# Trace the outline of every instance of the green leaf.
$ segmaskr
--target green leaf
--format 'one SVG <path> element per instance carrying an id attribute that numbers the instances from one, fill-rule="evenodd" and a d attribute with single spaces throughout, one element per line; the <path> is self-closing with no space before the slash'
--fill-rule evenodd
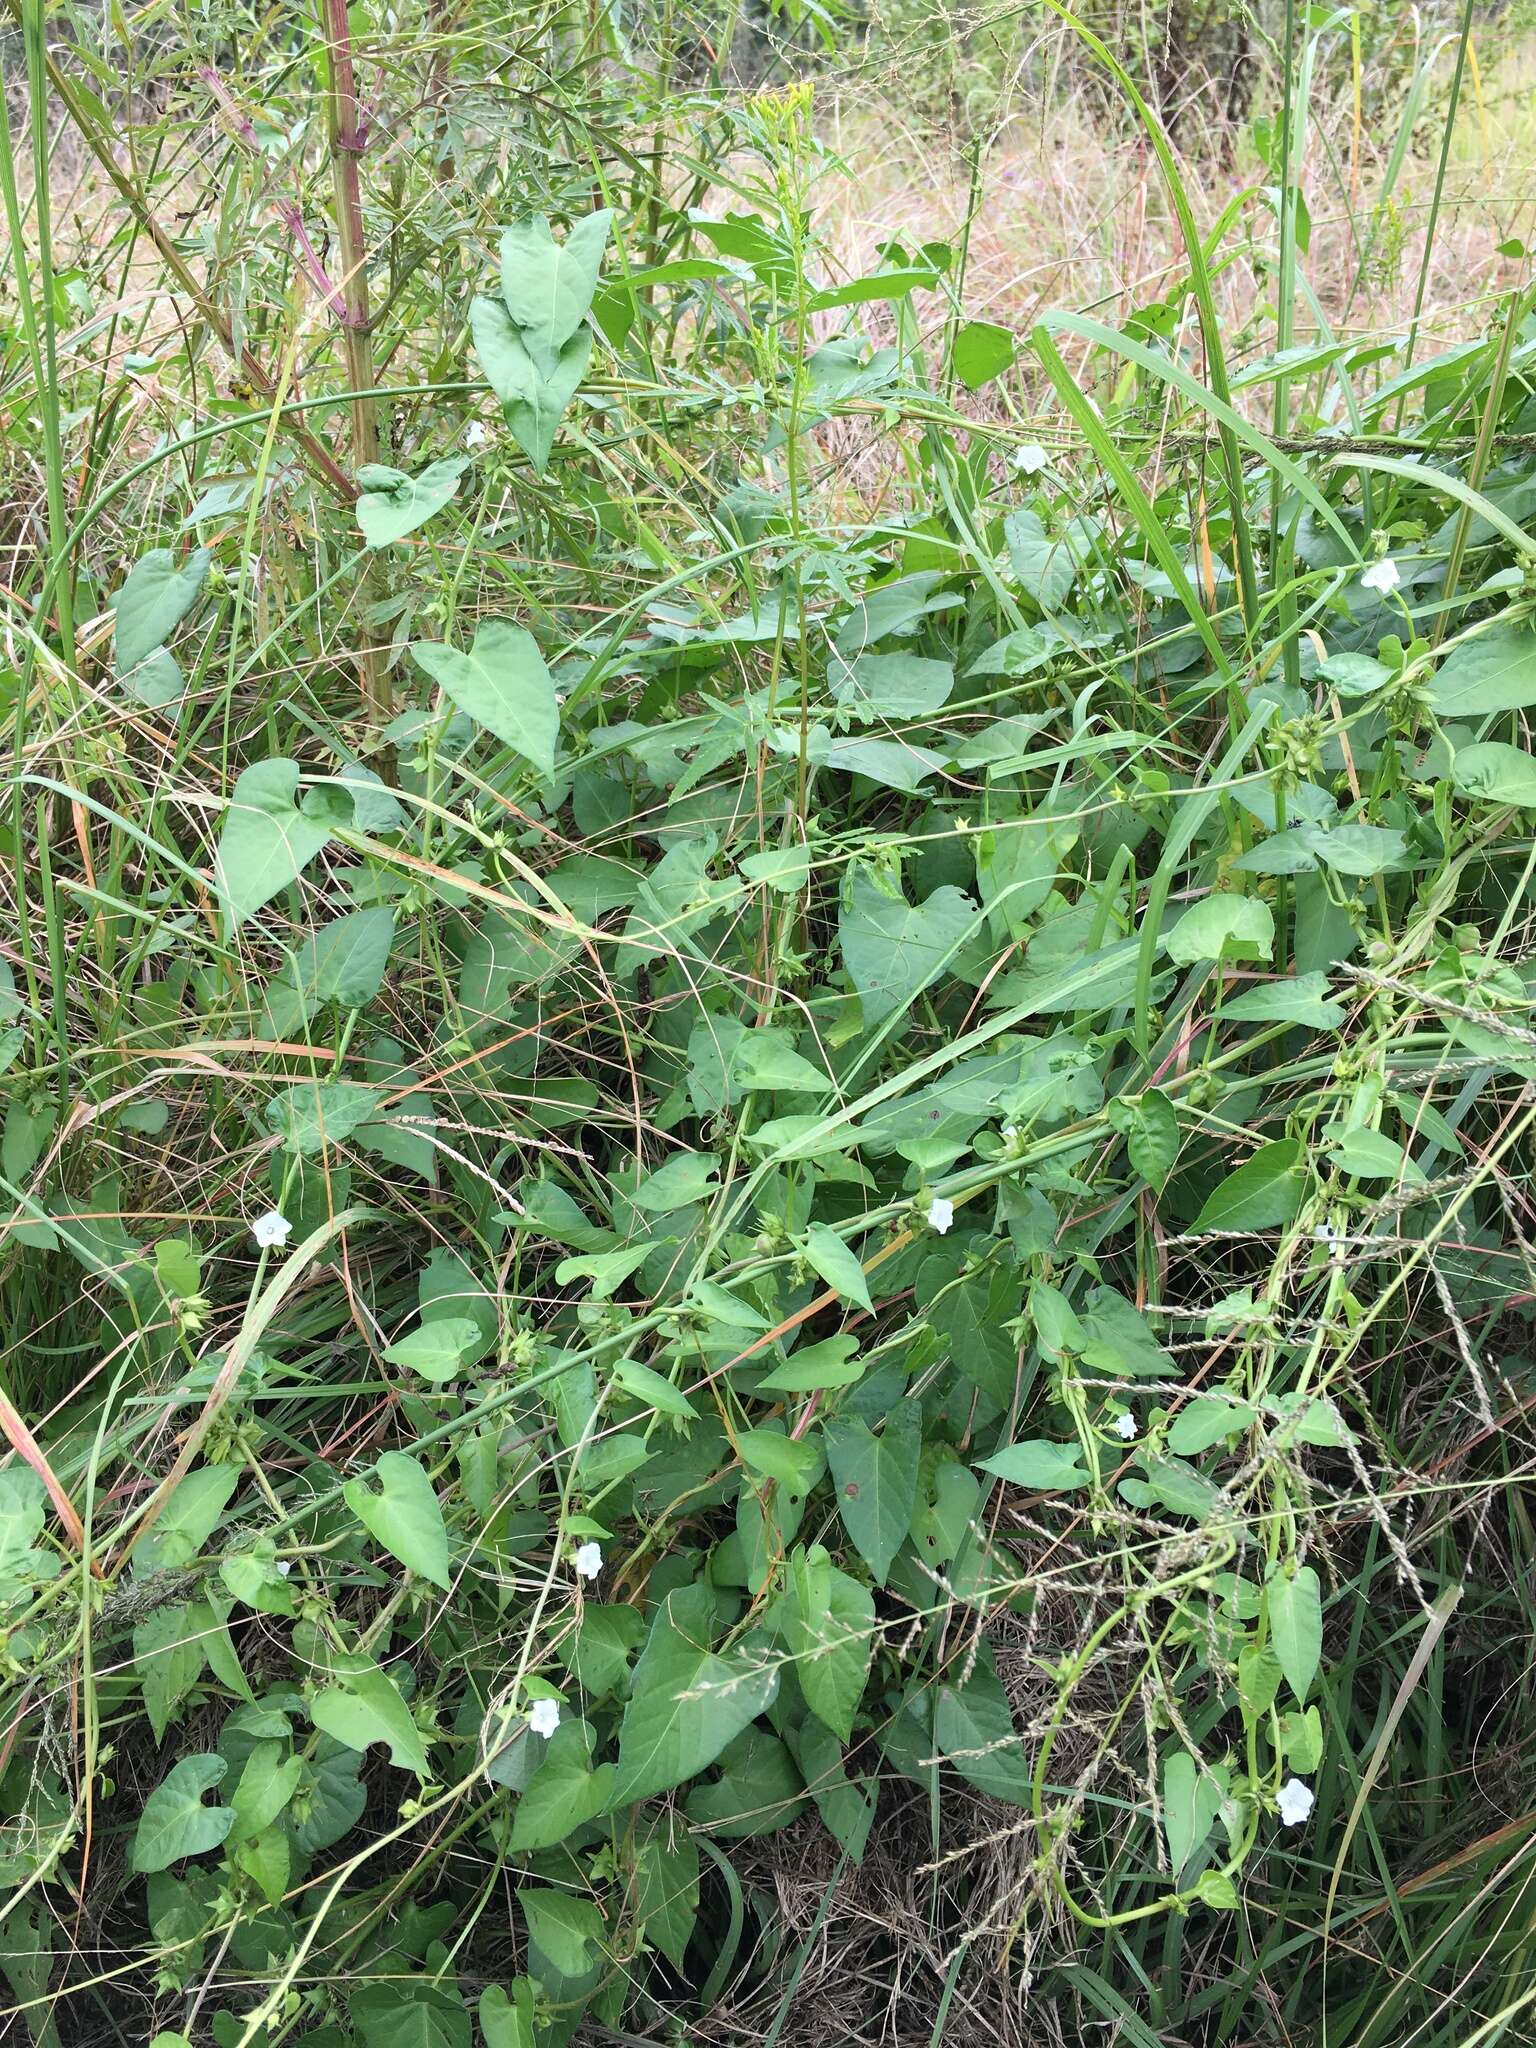
<path id="1" fill-rule="evenodd" d="M 980 1502 L 981 1484 L 950 1446 L 939 1441 L 925 1446 L 920 1464 L 918 1495 L 909 1530 L 915 1551 L 926 1564 L 936 1567 L 958 1556 L 971 1540 L 971 1524 Z"/>
<path id="2" fill-rule="evenodd" d="M 284 1755 L 280 1742 L 258 1742 L 250 1752 L 231 1801 L 234 1815 L 233 1834 L 242 1840 L 262 1833 L 285 1810 L 299 1786 L 305 1768 L 304 1759 L 296 1755 Z"/>
<path id="3" fill-rule="evenodd" d="M 219 1568 L 220 1579 L 231 1597 L 261 1612 L 291 1616 L 295 1610 L 294 1594 L 286 1576 L 278 1570 L 274 1542 L 269 1538 L 258 1538 L 249 1550 L 237 1552 L 223 1558 Z"/>
<path id="4" fill-rule="evenodd" d="M 742 872 L 752 881 L 771 888 L 780 893 L 791 893 L 803 886 L 810 872 L 811 860 L 810 850 L 802 845 L 768 849 L 743 859 L 740 864 Z"/>
<path id="5" fill-rule="evenodd" d="M 514 1979 L 510 1995 L 501 1985 L 490 1985 L 482 1992 L 478 2007 L 479 2024 L 487 2048 L 536 2048 L 535 1991 L 531 1978 Z"/>
<path id="6" fill-rule="evenodd" d="M 236 1489 L 240 1475 L 239 1468 L 226 1464 L 199 1467 L 181 1477 L 152 1531 L 143 1540 L 135 1552 L 135 1573 L 185 1566 L 200 1554 Z"/>
<path id="7" fill-rule="evenodd" d="M 1335 1030 L 1344 1022 L 1345 1006 L 1328 998 L 1327 976 L 1321 972 L 1312 972 L 1251 986 L 1223 1001 L 1223 1015 L 1228 1021 L 1290 1022 L 1318 1029 Z"/>
<path id="8" fill-rule="evenodd" d="M 805 1806 L 803 1783 L 789 1749 L 776 1735 L 756 1723 L 734 1739 L 719 1757 L 721 1775 L 716 1782 L 695 1784 L 688 1793 L 684 1808 L 689 1822 L 715 1836 L 737 1839 L 768 1833 L 787 1826 Z"/>
<path id="9" fill-rule="evenodd" d="M 480 1355 L 484 1347 L 484 1337 L 479 1325 L 469 1318 L 443 1317 L 427 1321 L 388 1346 L 383 1354 L 387 1362 L 418 1374 L 436 1384 L 442 1384 L 454 1378 L 462 1369 L 470 1354 Z"/>
<path id="10" fill-rule="evenodd" d="M 1214 1399 L 1201 1399 L 1182 1407 L 1167 1429 L 1167 1449 L 1174 1450 L 1183 1458 L 1198 1458 L 1200 1452 L 1252 1428 L 1258 1413 L 1244 1401 L 1218 1401 Z"/>
<path id="11" fill-rule="evenodd" d="M 979 1463 L 982 1469 L 1013 1484 L 1045 1490 L 1063 1490 L 1086 1486 L 1090 1476 L 1081 1464 L 1081 1450 L 1077 1444 L 1065 1444 L 1035 1439 L 1011 1445 Z"/>
<path id="12" fill-rule="evenodd" d="M 1059 611 L 1070 593 L 1078 572 L 1073 550 L 1065 539 L 1051 539 L 1036 511 L 1024 506 L 1009 513 L 1004 522 L 1004 535 L 1015 579 L 1028 596 L 1045 612 Z"/>
<path id="13" fill-rule="evenodd" d="M 1166 939 L 1167 956 L 1181 966 L 1205 961 L 1271 959 L 1274 935 L 1273 913 L 1262 899 L 1221 893 L 1207 896 L 1187 909 Z"/>
<path id="14" fill-rule="evenodd" d="M 168 1299 L 185 1301 L 197 1295 L 201 1287 L 201 1259 L 197 1246 L 188 1239 L 168 1238 L 157 1241 L 154 1247 L 156 1278 Z"/>
<path id="15" fill-rule="evenodd" d="M 411 1770 L 424 1780 L 428 1775 L 428 1762 L 421 1732 L 392 1678 L 359 1652 L 339 1661 L 335 1683 L 318 1691 L 309 1704 L 313 1724 L 347 1749 L 361 1752 L 377 1741 L 387 1744 L 393 1766 Z"/>
<path id="16" fill-rule="evenodd" d="M 1400 1144 L 1381 1132 L 1361 1126 L 1341 1131 L 1324 1133 L 1324 1141 L 1330 1155 L 1341 1170 L 1358 1178 L 1415 1181 L 1423 1181 L 1424 1175 Z"/>
<path id="17" fill-rule="evenodd" d="M 797 1554 L 790 1571 L 790 1593 L 780 1622 L 804 1697 L 812 1713 L 845 1744 L 851 1740 L 854 1716 L 863 1695 L 876 1641 L 874 1601 L 868 1589 L 833 1566 L 824 1550 L 819 1547 Z"/>
<path id="18" fill-rule="evenodd" d="M 613 1369 L 614 1381 L 631 1397 L 662 1413 L 696 1419 L 698 1412 L 684 1394 L 661 1375 L 638 1361 L 626 1359 L 618 1362 Z"/>
<path id="19" fill-rule="evenodd" d="M 371 1118 L 378 1107 L 378 1092 L 360 1083 L 304 1081 L 277 1093 L 267 1104 L 264 1117 L 268 1127 L 280 1135 L 288 1152 L 304 1157 L 318 1156 L 329 1145 L 342 1143 Z"/>
<path id="20" fill-rule="evenodd" d="M 801 1248 L 806 1261 L 828 1286 L 845 1299 L 872 1313 L 873 1303 L 858 1256 L 848 1244 L 826 1225 L 813 1222 L 809 1227 Z"/>
<path id="21" fill-rule="evenodd" d="M 793 1439 L 774 1427 L 761 1427 L 738 1432 L 737 1443 L 743 1462 L 760 1475 L 776 1481 L 793 1494 L 803 1496 L 815 1485 L 825 1467 L 825 1459 L 819 1436 L 799 1440 Z"/>
<path id="22" fill-rule="evenodd" d="M 233 1808 L 203 1804 L 203 1794 L 222 1781 L 228 1768 L 223 1758 L 215 1754 L 197 1754 L 182 1758 L 148 1797 L 134 1839 L 132 1855 L 133 1868 L 140 1873 L 160 1872 L 182 1858 L 199 1855 L 220 1845 L 229 1834 L 235 1818 Z"/>
<path id="23" fill-rule="evenodd" d="M 583 1603 L 580 1621 L 574 1635 L 562 1635 L 556 1643 L 556 1652 L 589 1697 L 597 1700 L 620 1689 L 629 1672 L 629 1660 L 645 1633 L 644 1618 L 636 1607 L 625 1605 L 605 1605 L 589 1600 Z"/>
<path id="24" fill-rule="evenodd" d="M 461 2000 L 451 1975 L 413 1976 L 396 1969 L 381 1978 L 365 1979 L 350 1995 L 351 2015 L 364 2048 L 471 2048 L 472 2029 L 469 2015 Z M 408 1926 L 410 1913 L 417 1909 L 408 1908 L 402 1918 Z"/>
<path id="25" fill-rule="evenodd" d="M 943 1684 L 938 1691 L 934 1728 L 936 1745 L 968 1781 L 990 1796 L 1021 1807 L 1031 1804 L 1032 1774 L 1015 1727 L 1007 1696 L 992 1666 L 989 1650 L 982 1650 L 969 1677 L 961 1684 Z"/>
<path id="26" fill-rule="evenodd" d="M 759 1392 L 801 1393 L 851 1385 L 861 1378 L 867 1367 L 858 1357 L 859 1345 L 856 1337 L 844 1332 L 811 1345 L 798 1347 L 785 1364 L 758 1382 Z"/>
<path id="27" fill-rule="evenodd" d="M 716 1184 L 720 1162 L 712 1153 L 680 1152 L 639 1184 L 630 1198 L 636 1206 L 647 1211 L 662 1213 L 706 1200 L 718 1191 Z"/>
<path id="28" fill-rule="evenodd" d="M 307 939 L 295 957 L 294 991 L 311 1014 L 313 1006 L 335 1001 L 344 1008 L 364 1007 L 377 995 L 383 983 L 395 935 L 395 912 L 386 906 L 376 906 L 347 914 L 321 927 Z"/>
<path id="29" fill-rule="evenodd" d="M 946 703 L 954 687 L 954 668 L 951 662 L 898 652 L 886 654 L 860 654 L 849 663 L 835 656 L 830 672 L 833 699 L 854 718 L 897 720 L 929 717 Z"/>
<path id="30" fill-rule="evenodd" d="M 1304 1705 L 1322 1655 L 1322 1615 L 1320 1583 L 1313 1567 L 1303 1565 L 1288 1575 L 1282 1568 L 1269 1579 L 1265 1589 L 1265 1607 L 1273 1649 L 1298 1702 Z"/>
<path id="31" fill-rule="evenodd" d="M 376 906 L 346 914 L 313 932 L 296 951 L 292 964 L 268 988 L 259 1027 L 260 1035 L 283 1039 L 313 1020 L 326 1003 L 334 1001 L 346 1008 L 363 1007 L 378 994 L 386 972 L 395 932 L 395 915 L 391 908 Z"/>
<path id="32" fill-rule="evenodd" d="M 1458 747 L 1449 772 L 1456 787 L 1477 801 L 1505 804 L 1536 810 L 1536 757 L 1521 747 L 1492 741 Z"/>
<path id="33" fill-rule="evenodd" d="M 843 1744 L 819 1721 L 808 1717 L 794 1734 L 801 1774 L 825 1826 L 856 1864 L 862 1861 L 876 1812 L 878 1782 L 872 1779 L 850 1780 L 844 1768 Z"/>
<path id="34" fill-rule="evenodd" d="M 481 624 L 468 654 L 441 641 L 412 642 L 411 653 L 418 665 L 439 684 L 452 703 L 545 775 L 552 775 L 560 719 L 553 682 L 535 641 L 526 629 L 507 620 L 491 619 Z"/>
<path id="35" fill-rule="evenodd" d="M 274 758 L 252 764 L 241 773 L 231 795 L 219 843 L 215 869 L 215 887 L 231 910 L 236 927 L 294 880 L 331 837 L 329 826 L 317 820 L 295 803 L 300 770 L 293 760 Z"/>
<path id="36" fill-rule="evenodd" d="M 1006 1325 L 1020 1307 L 1018 1282 L 1013 1274 L 996 1267 L 986 1272 L 968 1275 L 933 1298 L 926 1312 L 930 1326 L 942 1340 L 957 1370 L 1005 1409 L 1013 1399 L 1019 1367 L 1017 1338 Z M 948 1256 L 940 1253 L 924 1264 L 919 1281 L 925 1282 L 931 1269 L 953 1270 Z"/>
<path id="37" fill-rule="evenodd" d="M 1152 1088 L 1138 1096 L 1117 1098 L 1108 1105 L 1106 1115 L 1110 1126 L 1126 1138 L 1130 1166 L 1155 1190 L 1161 1189 L 1178 1154 L 1181 1139 L 1177 1115 L 1171 1101 L 1161 1090 Z"/>
<path id="38" fill-rule="evenodd" d="M 707 1587 L 693 1586 L 669 1593 L 632 1676 L 630 1697 L 620 1731 L 617 1781 L 612 1800 L 616 1809 L 653 1796 L 698 1775 L 775 1698 L 779 1672 L 738 1651 L 721 1657 L 708 1648 L 713 1599 Z"/>
<path id="39" fill-rule="evenodd" d="M 427 1474 L 417 1460 L 402 1452 L 390 1451 L 379 1455 L 372 1472 L 380 1490 L 374 1491 L 364 1479 L 347 1480 L 343 1490 L 346 1503 L 380 1545 L 410 1569 L 446 1591 L 452 1587 L 447 1537 L 440 1504 Z"/>
<path id="40" fill-rule="evenodd" d="M 600 209 L 574 222 L 562 244 L 555 241 L 548 219 L 539 215 L 507 227 L 500 240 L 501 296 L 507 312 L 536 362 L 547 371 L 555 365 L 563 348 L 582 325 L 595 293 L 612 221 L 612 212 Z"/>
<path id="41" fill-rule="evenodd" d="M 829 1077 L 794 1050 L 794 1033 L 781 1027 L 751 1027 L 732 1017 L 709 1017 L 695 1025 L 688 1041 L 689 1094 L 699 1114 L 709 1114 L 740 1100 L 749 1093 L 757 1091 L 822 1094 L 830 1086 Z"/>
<path id="42" fill-rule="evenodd" d="M 1206 1200 L 1190 1228 L 1194 1232 L 1213 1230 L 1255 1233 L 1288 1223 L 1297 1213 L 1303 1193 L 1303 1148 L 1299 1140 L 1285 1139 L 1266 1144 L 1216 1186 Z"/>
<path id="43" fill-rule="evenodd" d="M 206 1667 L 207 1651 L 199 1623 L 207 1617 L 207 1610 L 183 1602 L 158 1608 L 133 1630 L 134 1668 L 140 1680 L 146 1712 L 156 1741 L 162 1741 L 167 1728 Z"/>
<path id="44" fill-rule="evenodd" d="M 605 1959 L 605 1923 L 601 1912 L 591 1899 L 549 1888 L 522 1885 L 516 1894 L 528 1930 L 528 1971 L 543 1988 L 551 2004 L 573 2002 L 594 1984 Z"/>
<path id="45" fill-rule="evenodd" d="M 1441 665 L 1428 688 L 1428 703 L 1441 720 L 1461 719 L 1536 705 L 1536 625 L 1525 618 L 1501 622 L 1454 648 Z"/>
<path id="46" fill-rule="evenodd" d="M 369 548 L 383 548 L 414 532 L 455 497 L 464 471 L 471 465 L 468 456 L 434 461 L 414 477 L 384 464 L 365 464 L 357 470 L 356 481 L 364 487 L 355 505 L 359 524 Z"/>
<path id="47" fill-rule="evenodd" d="M 1204 1771 L 1186 1750 L 1174 1751 L 1164 1764 L 1162 1792 L 1164 1830 L 1175 1884 L 1192 1856 L 1204 1843 L 1220 1811 L 1226 1791 L 1225 1772 L 1219 1767 Z"/>
<path id="48" fill-rule="evenodd" d="M 594 1771 L 589 1765 L 594 1735 L 585 1722 L 567 1718 L 556 1728 L 543 1760 L 520 1795 L 512 1826 L 511 1849 L 517 1853 L 552 1847 L 607 1809 L 613 1789 L 614 1765 L 604 1764 Z"/>
<path id="49" fill-rule="evenodd" d="M 592 331 L 584 327 L 566 342 L 552 365 L 540 366 L 500 302 L 478 297 L 471 305 L 471 330 L 476 351 L 511 431 L 538 476 L 545 474 L 561 419 L 586 374 L 592 351 Z"/>
<path id="50" fill-rule="evenodd" d="M 937 889 L 918 907 L 883 886 L 865 866 L 855 866 L 842 904 L 839 927 L 842 956 L 850 978 L 859 994 L 866 1027 L 872 1030 L 913 1001 L 950 960 L 976 923 L 975 906 L 958 888 L 946 885 Z"/>
<path id="51" fill-rule="evenodd" d="M 845 1416 L 829 1419 L 824 1430 L 824 1441 L 836 1488 L 837 1503 L 844 1526 L 878 1585 L 884 1585 L 893 1559 L 907 1535 L 917 1500 L 917 1484 L 922 1445 L 921 1406 L 905 1398 L 888 1412 L 882 1434 L 876 1436 L 860 1418 Z"/>
<path id="52" fill-rule="evenodd" d="M 680 1972 L 683 1968 L 686 1950 L 698 1918 L 700 1858 L 697 1841 L 670 1809 L 650 1819 L 648 1829 L 634 1846 L 634 1915 L 645 1936 Z M 638 1826 L 645 1830 L 648 1824 L 642 1818 Z"/>
<path id="53" fill-rule="evenodd" d="M 1200 1398 L 1181 1408 L 1168 1430 L 1167 1440 L 1170 1448 L 1181 1457 L 1195 1456 L 1250 1427 L 1257 1419 L 1257 1411 L 1245 1401 L 1233 1399 Z"/>
<path id="54" fill-rule="evenodd" d="M 115 663 L 119 676 L 126 677 L 163 644 L 194 605 L 205 580 L 212 559 L 208 550 L 199 548 L 189 555 L 184 565 L 178 569 L 172 549 L 159 547 L 146 553 L 134 566 L 110 603 L 115 617 Z"/>
<path id="55" fill-rule="evenodd" d="M 992 322 L 974 321 L 962 325 L 955 335 L 951 352 L 951 366 L 962 383 L 972 391 L 978 390 L 1009 367 L 1014 359 L 1015 345 L 1011 331 Z"/>

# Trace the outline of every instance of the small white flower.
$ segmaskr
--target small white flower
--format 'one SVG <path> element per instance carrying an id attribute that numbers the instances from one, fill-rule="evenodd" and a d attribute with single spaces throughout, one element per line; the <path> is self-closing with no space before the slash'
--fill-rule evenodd
<path id="1" fill-rule="evenodd" d="M 1020 473 L 1031 476 L 1039 473 L 1047 467 L 1049 459 L 1045 449 L 1037 444 L 1025 444 L 1017 449 L 1011 458 L 1011 465 Z"/>
<path id="2" fill-rule="evenodd" d="M 1304 1824 L 1311 1814 L 1315 1801 L 1313 1790 L 1299 1778 L 1291 1777 L 1281 1786 L 1278 1796 L 1278 1809 L 1281 1822 L 1286 1826 L 1298 1826 Z"/>
<path id="3" fill-rule="evenodd" d="M 284 1559 L 276 1561 L 275 1568 L 279 1575 L 286 1579 L 290 1576 L 292 1569 L 292 1561 Z"/>
<path id="4" fill-rule="evenodd" d="M 252 1233 L 258 1247 L 264 1249 L 284 1247 L 291 1232 L 292 1224 L 278 1211 L 273 1209 L 260 1216 L 252 1227 Z"/>
<path id="5" fill-rule="evenodd" d="M 950 1229 L 953 1219 L 954 1211 L 952 1202 L 944 1198 L 936 1197 L 931 1202 L 926 1214 L 926 1219 L 929 1226 L 939 1234 L 945 1234 Z"/>
<path id="6" fill-rule="evenodd" d="M 527 1718 L 527 1726 L 532 1733 L 547 1737 L 552 1736 L 560 1722 L 560 1711 L 558 1703 L 551 1699 L 540 1699 L 534 1703 Z"/>
<path id="7" fill-rule="evenodd" d="M 1328 1247 L 1331 1259 L 1338 1263 L 1343 1263 L 1345 1255 L 1345 1246 L 1343 1237 L 1331 1224 L 1326 1221 L 1316 1227 L 1313 1234 L 1315 1241 Z"/>
<path id="8" fill-rule="evenodd" d="M 1134 1439 L 1138 1433 L 1138 1427 L 1135 1416 L 1127 1411 L 1117 1416 L 1112 1426 L 1116 1435 L 1126 1441 Z"/>
<path id="9" fill-rule="evenodd" d="M 471 449 L 476 449 L 485 445 L 491 439 L 488 430 L 482 422 L 475 420 L 469 423 L 464 435 L 465 445 Z"/>
<path id="10" fill-rule="evenodd" d="M 602 1568 L 602 1554 L 599 1544 L 595 1541 L 587 1541 L 580 1545 L 575 1554 L 574 1564 L 576 1572 L 585 1579 L 596 1580 Z"/>
<path id="11" fill-rule="evenodd" d="M 1389 556 L 1367 567 L 1359 578 L 1362 588 L 1385 594 L 1397 589 L 1402 581 L 1396 562 Z"/>

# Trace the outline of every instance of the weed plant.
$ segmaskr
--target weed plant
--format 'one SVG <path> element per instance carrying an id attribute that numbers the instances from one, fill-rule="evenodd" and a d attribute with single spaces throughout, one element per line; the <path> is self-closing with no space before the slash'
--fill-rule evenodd
<path id="1" fill-rule="evenodd" d="M 817 225 L 827 159 L 808 87 L 741 95 L 676 24 L 572 8 L 56 9 L 18 0 L 4 186 L 4 891 L 0 931 L 0 1948 L 10 2039 L 259 2048 L 557 2048 L 566 2041 L 1486 2048 L 1533 2038 L 1536 1873 L 1532 1674 L 1536 762 L 1536 322 L 1523 247 L 1445 347 L 1427 294 L 1450 154 L 1430 155 L 1409 317 L 1389 335 L 1326 314 L 1310 227 L 1353 174 L 1315 140 L 1313 85 L 1359 45 L 1355 16 L 1290 9 L 1258 161 L 1213 221 L 1116 49 L 1053 6 L 1039 20 L 1095 65 L 1140 133 L 1178 266 L 1132 306 L 1048 309 L 1019 329 L 973 303 L 983 155 L 959 232 L 906 235 L 842 270 Z M 1410 103 L 1349 231 L 1365 275 L 1420 114 Z M 1222 296 L 1239 251 L 1264 292 L 1240 349 Z M 1448 122 L 1465 115 L 1466 22 L 1439 55 Z"/>

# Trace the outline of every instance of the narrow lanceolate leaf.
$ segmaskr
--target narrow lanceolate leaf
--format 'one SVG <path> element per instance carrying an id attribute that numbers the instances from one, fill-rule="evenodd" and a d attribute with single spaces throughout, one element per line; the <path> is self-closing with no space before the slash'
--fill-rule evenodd
<path id="1" fill-rule="evenodd" d="M 506 620 L 490 620 L 481 626 L 468 653 L 441 642 L 415 642 L 410 650 L 417 664 L 438 683 L 455 706 L 546 775 L 552 774 L 560 719 L 553 682 L 534 638 L 525 629 Z"/>
<path id="2" fill-rule="evenodd" d="M 873 1304 L 859 1258 L 854 1250 L 830 1228 L 822 1224 L 812 1224 L 807 1233 L 803 1249 L 806 1260 L 819 1276 L 842 1297 L 872 1313 Z"/>
<path id="3" fill-rule="evenodd" d="M 1163 1820 L 1171 1870 L 1176 1882 L 1190 1856 L 1203 1844 L 1220 1809 L 1223 1797 L 1225 1772 L 1220 1769 L 1203 1769 L 1186 1750 L 1175 1751 L 1165 1764 L 1163 1776 Z"/>
<path id="4" fill-rule="evenodd" d="M 714 1603 L 708 1588 L 698 1585 L 670 1593 L 632 1676 L 630 1698 L 621 1727 L 614 1807 L 621 1807 L 663 1792 L 703 1771 L 733 1739 L 770 1704 L 778 1689 L 778 1670 L 741 1654 L 715 1655 L 709 1647 L 708 1632 Z"/>
<path id="5" fill-rule="evenodd" d="M 553 367 L 566 343 L 577 333 L 592 304 L 613 215 L 606 209 L 593 212 L 572 225 L 563 242 L 556 242 L 548 219 L 538 215 L 505 229 L 501 241 L 501 296 L 507 312 L 536 363 L 546 371 Z"/>
<path id="6" fill-rule="evenodd" d="M 1280 1666 L 1298 1701 L 1304 1703 L 1320 1663 L 1322 1644 L 1321 1588 L 1315 1569 L 1302 1565 L 1293 1574 L 1278 1571 L 1265 1588 L 1265 1603 L 1273 1647 Z"/>

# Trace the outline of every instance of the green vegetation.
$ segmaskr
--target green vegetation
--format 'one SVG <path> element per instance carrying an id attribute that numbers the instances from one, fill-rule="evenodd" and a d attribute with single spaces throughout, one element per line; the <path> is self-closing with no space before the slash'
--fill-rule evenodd
<path id="1" fill-rule="evenodd" d="M 0 1953 L 11 2038 L 244 2048 L 555 2048 L 568 2040 L 1480 2047 L 1531 2039 L 1536 2006 L 1531 1465 L 1536 807 L 1536 305 L 1519 241 L 1448 344 L 1433 272 L 1470 49 L 1464 30 L 1417 52 L 1365 171 L 1315 113 L 1323 80 L 1360 81 L 1357 18 L 1291 9 L 1239 178 L 1215 210 L 1145 96 L 1146 65 L 1051 6 L 1026 22 L 1114 99 L 1176 263 L 1143 296 L 1012 324 L 971 290 L 990 166 L 969 146 L 967 221 L 840 267 L 818 223 L 830 162 L 808 85 L 733 86 L 731 25 L 560 8 L 56 13 L 15 0 L 0 357 L 5 443 L 0 1108 Z M 1351 318 L 1390 243 L 1409 281 L 1393 332 Z M 830 65 L 849 24 L 810 6 L 768 24 Z M 1323 284 L 1311 224 L 1344 216 L 1351 262 Z M 1234 266 L 1265 286 L 1234 327 Z"/>

